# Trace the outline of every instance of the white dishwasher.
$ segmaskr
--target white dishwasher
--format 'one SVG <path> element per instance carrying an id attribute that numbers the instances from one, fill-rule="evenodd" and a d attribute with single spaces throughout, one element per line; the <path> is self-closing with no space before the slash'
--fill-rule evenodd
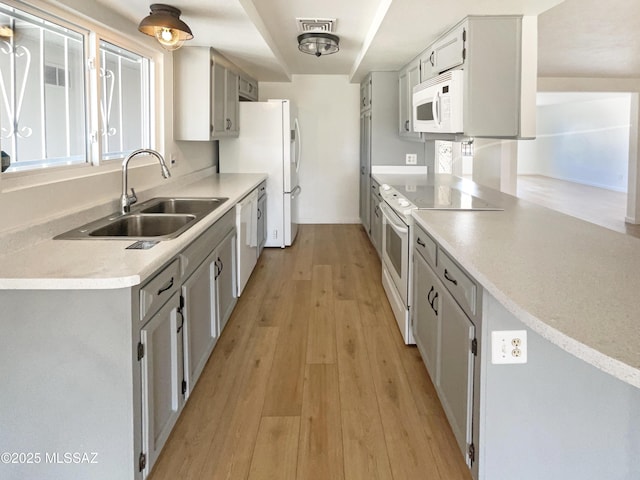
<path id="1" fill-rule="evenodd" d="M 236 205 L 237 246 L 238 284 L 238 296 L 240 296 L 257 262 L 258 253 L 257 234 L 257 215 L 258 193 L 256 188 Z"/>

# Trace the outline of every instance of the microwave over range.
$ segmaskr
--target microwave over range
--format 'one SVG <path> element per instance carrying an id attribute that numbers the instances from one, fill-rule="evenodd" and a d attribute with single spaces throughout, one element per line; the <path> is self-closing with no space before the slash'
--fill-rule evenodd
<path id="1" fill-rule="evenodd" d="M 454 134 L 463 132 L 463 70 L 457 69 L 448 71 L 419 84 L 414 87 L 412 99 L 412 110 L 414 131 L 432 133 L 450 133 Z"/>

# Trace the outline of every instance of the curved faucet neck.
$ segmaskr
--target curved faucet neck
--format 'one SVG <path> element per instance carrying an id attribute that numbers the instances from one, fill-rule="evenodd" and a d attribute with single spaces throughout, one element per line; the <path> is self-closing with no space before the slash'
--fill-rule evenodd
<path id="1" fill-rule="evenodd" d="M 122 164 L 122 184 L 121 207 L 122 214 L 130 211 L 130 205 L 138 201 L 132 188 L 132 195 L 128 195 L 128 163 L 136 156 L 142 154 L 147 154 L 155 156 L 160 164 L 161 168 L 161 173 L 164 178 L 169 178 L 171 174 L 162 155 L 158 152 L 154 150 L 145 148 L 136 150 L 129 154 L 124 160 Z"/>

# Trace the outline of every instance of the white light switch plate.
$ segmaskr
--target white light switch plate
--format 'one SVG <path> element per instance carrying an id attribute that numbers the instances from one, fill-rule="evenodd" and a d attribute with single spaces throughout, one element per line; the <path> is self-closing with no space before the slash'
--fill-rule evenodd
<path id="1" fill-rule="evenodd" d="M 510 330 L 506 331 L 491 331 L 491 342 L 492 364 L 520 364 L 527 363 L 527 334 L 526 330 Z"/>
<path id="2" fill-rule="evenodd" d="M 406 154 L 406 164 L 409 165 L 416 165 L 417 163 L 417 154 Z"/>

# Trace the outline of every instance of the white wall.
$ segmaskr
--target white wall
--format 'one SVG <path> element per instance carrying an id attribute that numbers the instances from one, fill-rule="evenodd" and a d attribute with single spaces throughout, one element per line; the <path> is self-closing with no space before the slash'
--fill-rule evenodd
<path id="1" fill-rule="evenodd" d="M 623 192 L 627 190 L 629 147 L 630 94 L 620 94 L 607 98 L 598 95 L 592 98 L 583 96 L 570 102 L 543 104 L 538 106 L 537 123 L 537 138 L 533 141 L 522 142 L 518 154 L 518 173 L 541 175 Z"/>
<path id="2" fill-rule="evenodd" d="M 120 162 L 115 161 L 99 167 L 90 166 L 51 169 L 25 174 L 1 174 L 0 180 L 0 233 L 28 226 L 49 219 L 110 202 L 117 208 L 121 187 Z M 173 138 L 173 97 L 172 64 L 171 55 L 163 51 L 154 40 L 137 32 L 137 25 L 121 17 L 98 2 L 87 2 L 83 0 L 64 0 L 65 5 L 38 0 L 30 1 L 44 10 L 67 19 L 74 15 L 77 23 L 86 22 L 85 18 L 95 19 L 97 29 L 114 43 L 123 38 L 130 42 L 138 43 L 148 50 L 157 52 L 155 59 L 158 69 L 155 81 L 158 94 L 156 101 L 156 119 L 158 126 L 156 133 L 156 148 L 169 157 L 173 154 L 178 160 L 177 166 L 172 169 L 171 182 L 182 176 L 217 164 L 217 153 L 214 142 L 175 142 Z M 158 165 L 141 159 L 133 160 L 130 171 L 130 186 L 134 186 L 140 197 L 144 196 L 144 191 L 167 181 L 161 177 Z"/>
<path id="3" fill-rule="evenodd" d="M 272 98 L 289 98 L 296 104 L 302 131 L 302 161 L 299 174 L 300 184 L 303 190 L 300 199 L 300 223 L 359 223 L 358 201 L 359 183 L 359 84 L 349 83 L 347 75 L 293 75 L 291 83 L 259 83 L 260 101 Z"/>

